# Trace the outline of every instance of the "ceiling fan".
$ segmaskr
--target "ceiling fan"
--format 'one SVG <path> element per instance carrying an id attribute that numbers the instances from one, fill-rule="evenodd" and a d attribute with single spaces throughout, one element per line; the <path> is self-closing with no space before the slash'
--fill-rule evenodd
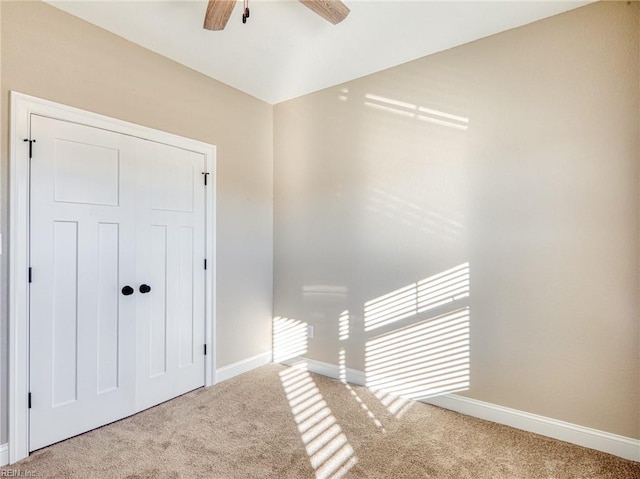
<path id="1" fill-rule="evenodd" d="M 236 3 L 236 0 L 209 0 L 204 21 L 203 28 L 216 31 L 224 29 Z M 342 21 L 349 14 L 350 10 L 341 0 L 298 0 L 304 5 L 334 25 Z M 243 24 L 249 16 L 249 10 L 247 4 L 247 0 L 245 0 L 245 9 L 243 13 Z"/>

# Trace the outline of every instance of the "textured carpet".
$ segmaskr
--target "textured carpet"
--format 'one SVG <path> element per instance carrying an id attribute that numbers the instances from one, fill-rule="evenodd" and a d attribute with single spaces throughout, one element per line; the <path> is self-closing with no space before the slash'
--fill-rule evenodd
<path id="1" fill-rule="evenodd" d="M 581 478 L 640 479 L 640 464 L 613 456 L 463 415 L 428 405 L 375 394 L 365 388 L 346 385 L 334 380 L 307 373 L 305 369 L 269 365 L 207 389 L 200 389 L 118 422 L 34 452 L 28 459 L 2 469 L 44 477 L 65 478 L 188 478 L 197 477 L 224 478 L 455 478 L 492 479 Z"/>

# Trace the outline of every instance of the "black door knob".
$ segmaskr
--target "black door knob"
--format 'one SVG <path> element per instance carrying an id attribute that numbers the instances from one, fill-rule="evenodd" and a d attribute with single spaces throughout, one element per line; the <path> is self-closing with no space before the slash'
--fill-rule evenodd
<path id="1" fill-rule="evenodd" d="M 123 295 L 127 296 L 132 294 L 134 293 L 134 289 L 130 286 L 126 285 L 128 286 L 124 286 L 121 291 Z"/>
<path id="2" fill-rule="evenodd" d="M 139 288 L 140 293 L 144 293 L 143 294 L 147 293 L 151 291 L 151 287 L 150 286 L 146 284 L 141 284 Z"/>

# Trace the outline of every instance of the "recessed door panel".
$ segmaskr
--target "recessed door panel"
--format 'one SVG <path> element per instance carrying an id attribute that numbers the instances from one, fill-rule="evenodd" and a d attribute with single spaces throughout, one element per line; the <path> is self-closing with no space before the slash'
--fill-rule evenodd
<path id="1" fill-rule="evenodd" d="M 119 297 L 117 289 L 112 286 L 119 284 L 119 225 L 115 223 L 99 223 L 98 228 L 98 279 L 96 284 L 97 300 L 97 343 L 98 369 L 97 374 L 98 394 L 106 393 L 118 387 L 119 379 L 119 337 L 120 321 L 118 307 Z"/>
<path id="2" fill-rule="evenodd" d="M 152 180 L 150 184 L 152 200 L 152 209 L 157 210 L 188 212 L 194 212 L 194 166 L 200 175 L 204 166 L 194 164 L 192 160 L 193 152 L 158 144 L 152 154 L 153 167 L 151 171 Z"/>
<path id="3" fill-rule="evenodd" d="M 167 228 L 163 225 L 152 225 L 151 230 L 151 273 L 145 281 L 152 285 L 152 290 L 149 294 L 153 294 L 148 298 L 141 298 L 141 301 L 151 301 L 151 313 L 149 319 L 149 327 L 148 334 L 150 347 L 148 376 L 155 377 L 166 373 L 167 351 L 167 265 Z"/>
<path id="4" fill-rule="evenodd" d="M 193 227 L 187 226 L 179 228 L 179 232 L 178 271 L 178 280 L 177 309 L 179 313 L 184 319 L 178 322 L 178 337 L 179 341 L 178 348 L 178 364 L 180 368 L 186 367 L 192 365 L 194 361 L 194 302 L 197 296 L 194 293 L 194 246 Z"/>
<path id="5" fill-rule="evenodd" d="M 54 142 L 54 148 L 55 200 L 62 202 L 83 203 L 101 205 L 117 206 L 119 199 L 119 150 L 102 145 L 83 143 L 62 138 L 56 138 Z"/>
<path id="6" fill-rule="evenodd" d="M 53 333 L 51 337 L 53 358 L 50 364 L 53 390 L 52 395 L 52 405 L 55 409 L 77 400 L 77 368 L 78 364 L 77 349 L 78 313 L 77 308 L 78 280 L 77 282 L 78 248 L 77 222 L 53 221 L 53 282 L 52 313 Z"/>

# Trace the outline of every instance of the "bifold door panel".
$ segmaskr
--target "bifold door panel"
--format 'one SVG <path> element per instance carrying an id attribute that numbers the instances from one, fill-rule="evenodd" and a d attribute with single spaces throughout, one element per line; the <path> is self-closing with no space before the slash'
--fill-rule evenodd
<path id="1" fill-rule="evenodd" d="M 30 451 L 116 420 L 204 385 L 204 256 L 204 155 L 191 151 L 83 125 L 31 115 L 31 137 L 37 141 L 37 153 L 31 161 L 30 263 L 33 271 L 30 287 Z"/>
<path id="2" fill-rule="evenodd" d="M 204 273 L 205 243 L 204 218 L 205 190 L 203 185 L 204 157 L 200 154 L 156 143 L 149 143 L 140 182 L 146 184 L 145 195 L 139 197 L 137 204 L 139 221 L 136 257 L 140 281 L 153 289 L 147 295 L 136 290 L 137 300 L 137 317 L 140 330 L 138 345 L 137 392 L 138 409 L 149 407 L 203 385 L 204 381 Z"/>

